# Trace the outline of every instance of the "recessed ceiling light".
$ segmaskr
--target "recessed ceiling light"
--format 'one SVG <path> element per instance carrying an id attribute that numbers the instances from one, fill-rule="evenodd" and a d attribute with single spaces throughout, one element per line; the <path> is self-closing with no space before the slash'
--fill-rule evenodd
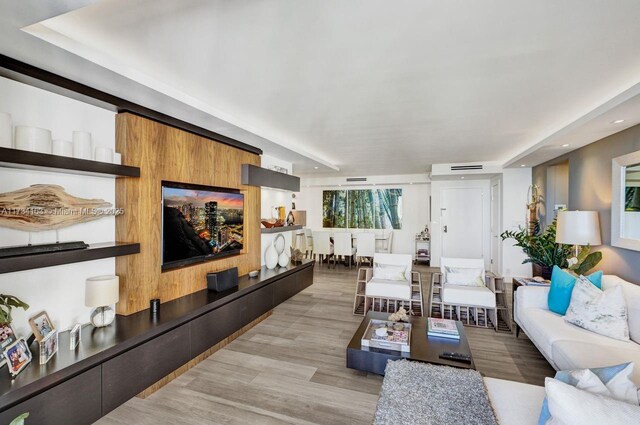
<path id="1" fill-rule="evenodd" d="M 337 185 L 340 187 L 343 185 L 339 184 Z"/>
<path id="2" fill-rule="evenodd" d="M 563 147 L 565 148 L 571 146 L 568 144 L 564 144 L 560 146 Z"/>
<path id="3" fill-rule="evenodd" d="M 411 185 L 414 183 L 412 182 L 408 183 Z"/>
<path id="4" fill-rule="evenodd" d="M 617 119 L 619 120 L 615 120 L 610 123 L 614 124 L 618 124 L 621 123 L 625 121 L 624 119 Z"/>
<path id="5" fill-rule="evenodd" d="M 316 166 L 315 165 L 314 169 L 318 169 L 320 167 Z"/>
<path id="6" fill-rule="evenodd" d="M 465 179 L 465 177 L 463 176 L 461 176 L 461 179 Z"/>
<path id="7" fill-rule="evenodd" d="M 526 167 L 526 164 L 522 164 L 519 166 L 523 167 Z"/>

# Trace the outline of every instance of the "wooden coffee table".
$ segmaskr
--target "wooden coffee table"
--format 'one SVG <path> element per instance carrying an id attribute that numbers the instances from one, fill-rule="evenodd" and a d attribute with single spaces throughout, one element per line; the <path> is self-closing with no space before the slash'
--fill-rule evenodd
<path id="1" fill-rule="evenodd" d="M 457 325 L 460 336 L 460 340 L 432 337 L 427 337 L 427 317 L 411 316 L 408 321 L 412 324 L 411 349 L 408 353 L 377 348 L 361 346 L 361 339 L 371 319 L 388 320 L 389 313 L 369 312 L 364 319 L 347 347 L 347 367 L 376 374 L 383 375 L 388 361 L 404 359 L 468 369 L 475 369 L 475 362 L 468 363 L 440 358 L 440 354 L 444 352 L 455 352 L 472 356 L 462 323 L 458 321 Z"/>

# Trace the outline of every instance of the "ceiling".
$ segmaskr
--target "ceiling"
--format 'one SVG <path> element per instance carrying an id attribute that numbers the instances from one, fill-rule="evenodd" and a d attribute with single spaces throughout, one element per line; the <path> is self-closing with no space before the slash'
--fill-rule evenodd
<path id="1" fill-rule="evenodd" d="M 549 147 L 552 137 L 640 83 L 640 3 L 636 0 L 601 1 L 597 0 L 536 1 L 514 0 L 457 1 L 411 0 L 396 2 L 373 0 L 332 2 L 308 1 L 136 0 L 102 0 L 42 19 L 25 22 L 24 37 L 37 37 L 67 51 L 118 76 L 152 91 L 161 101 L 169 99 L 198 112 L 194 115 L 208 128 L 263 148 L 267 154 L 291 157 L 296 175 L 373 175 L 423 173 L 434 163 L 498 161 L 513 165 L 526 158 L 528 166 L 543 159 L 526 156 Z M 626 126 L 640 119 L 638 108 L 632 108 Z"/>

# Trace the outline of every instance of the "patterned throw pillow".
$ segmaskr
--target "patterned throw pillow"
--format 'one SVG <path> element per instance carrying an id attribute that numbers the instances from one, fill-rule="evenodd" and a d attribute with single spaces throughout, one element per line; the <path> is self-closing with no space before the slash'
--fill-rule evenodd
<path id="1" fill-rule="evenodd" d="M 564 318 L 565 321 L 590 331 L 612 338 L 625 341 L 629 341 L 629 332 L 626 303 L 621 286 L 616 286 L 603 291 L 594 286 L 584 277 L 580 275 L 573 290 L 569 307 Z"/>
<path id="2" fill-rule="evenodd" d="M 634 368 L 634 363 L 626 363 L 618 365 L 598 368 L 584 369 L 569 371 L 558 371 L 553 379 L 594 394 L 598 394 L 638 406 L 640 402 L 638 398 L 638 389 L 631 379 Z M 547 398 L 545 398 L 538 421 L 538 425 L 546 425 L 553 423 L 550 412 Z"/>
<path id="3" fill-rule="evenodd" d="M 451 267 L 445 266 L 445 283 L 466 286 L 485 286 L 482 275 L 483 269 L 481 268 L 473 268 Z"/>

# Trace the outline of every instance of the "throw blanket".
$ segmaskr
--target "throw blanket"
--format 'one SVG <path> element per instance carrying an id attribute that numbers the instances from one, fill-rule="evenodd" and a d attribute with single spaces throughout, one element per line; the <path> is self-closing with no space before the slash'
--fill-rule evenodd
<path id="1" fill-rule="evenodd" d="M 477 425 L 497 425 L 494 413 L 489 401 L 481 375 L 477 371 L 441 366 L 403 360 L 388 362 L 373 424 L 414 424 L 437 425 L 454 424 Z"/>

